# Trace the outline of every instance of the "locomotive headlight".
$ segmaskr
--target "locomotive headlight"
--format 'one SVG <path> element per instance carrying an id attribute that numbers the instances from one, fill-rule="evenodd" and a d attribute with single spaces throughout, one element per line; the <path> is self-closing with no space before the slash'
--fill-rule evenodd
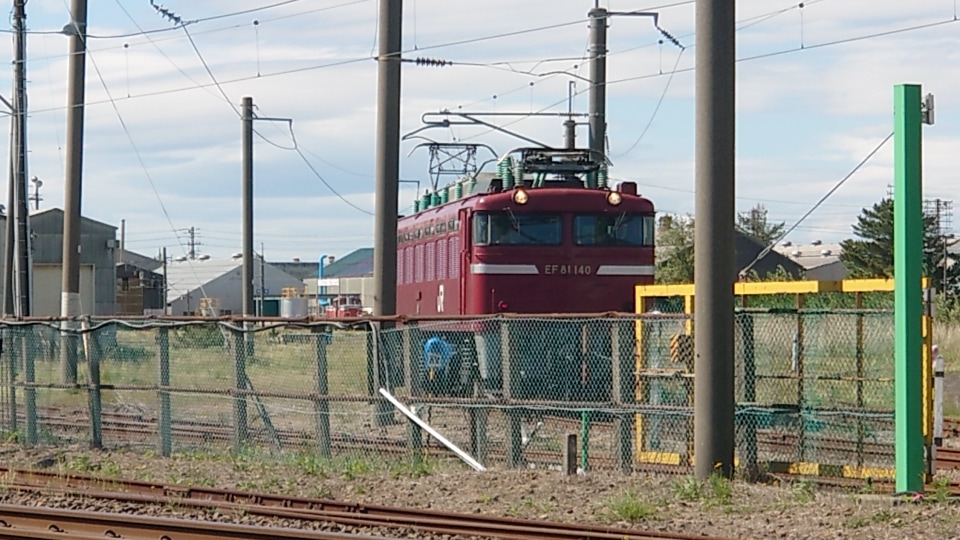
<path id="1" fill-rule="evenodd" d="M 615 206 L 620 204 L 622 201 L 622 197 L 619 192 L 614 191 L 610 191 L 607 195 L 607 199 L 608 203 Z"/>
<path id="2" fill-rule="evenodd" d="M 529 198 L 528 194 L 524 189 L 520 188 L 515 190 L 513 194 L 513 200 L 516 204 L 523 205 L 527 203 Z"/>

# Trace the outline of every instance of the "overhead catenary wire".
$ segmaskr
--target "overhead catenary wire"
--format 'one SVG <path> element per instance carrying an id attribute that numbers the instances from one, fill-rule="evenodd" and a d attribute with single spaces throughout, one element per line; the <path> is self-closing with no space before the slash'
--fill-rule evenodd
<path id="1" fill-rule="evenodd" d="M 842 186 L 858 171 L 895 135 L 891 131 L 881 142 L 868 153 L 866 157 L 857 164 L 851 171 L 832 187 L 829 191 L 789 228 L 776 238 L 747 265 L 738 272 L 741 279 L 748 272 L 780 242 L 785 238 Z"/>
<path id="2" fill-rule="evenodd" d="M 290 150 L 295 151 L 308 168 L 321 182 L 330 191 L 338 198 L 349 206 L 372 217 L 373 213 L 356 205 L 347 199 L 334 188 L 316 169 L 299 148 L 293 128 L 293 120 L 287 121 L 290 132 L 290 136 L 293 143 L 293 147 L 286 147 L 273 142 L 261 134 L 255 129 L 253 130 L 261 139 L 278 148 L 285 150 Z M 205 70 L 213 82 L 224 98 L 231 106 L 240 118 L 242 114 L 223 89 L 222 86 L 212 71 L 186 27 L 182 25 L 180 26 L 186 34 L 194 51 L 200 60 Z"/>

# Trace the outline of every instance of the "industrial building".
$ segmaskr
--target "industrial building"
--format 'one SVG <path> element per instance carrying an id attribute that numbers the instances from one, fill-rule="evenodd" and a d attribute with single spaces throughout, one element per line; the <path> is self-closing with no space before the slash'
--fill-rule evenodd
<path id="1" fill-rule="evenodd" d="M 212 259 L 207 256 L 201 256 L 195 259 L 179 257 L 169 262 L 166 267 L 167 287 L 166 301 L 168 313 L 172 315 L 214 314 L 227 315 L 242 313 L 242 262 L 241 258 Z M 281 294 L 286 289 L 303 290 L 303 281 L 258 258 L 254 262 L 254 300 L 264 306 L 263 315 L 278 315 L 279 309 L 268 308 L 269 304 L 278 307 Z"/>
<path id="2" fill-rule="evenodd" d="M 332 256 L 325 259 L 321 275 L 319 262 L 303 262 L 296 260 L 292 262 L 280 262 L 270 263 L 285 271 L 301 279 L 304 286 L 304 296 L 309 299 L 309 314 L 318 315 L 318 302 L 340 295 L 358 296 L 363 309 L 372 309 L 374 292 L 373 281 L 373 248 L 360 248 L 338 259 Z"/>
<path id="3" fill-rule="evenodd" d="M 783 256 L 787 257 L 804 268 L 804 275 L 806 279 L 817 280 L 842 280 L 847 278 L 848 274 L 846 267 L 840 259 L 840 255 L 842 251 L 840 244 L 825 244 L 815 240 L 808 245 L 794 244 L 788 241 L 782 243 L 774 249 Z"/>
<path id="4" fill-rule="evenodd" d="M 111 315 L 115 313 L 115 261 L 117 245 L 116 235 L 117 227 L 81 216 L 80 295 L 82 313 L 86 315 Z M 63 210 L 58 208 L 51 208 L 31 213 L 30 222 L 32 242 L 33 284 L 33 316 L 59 316 L 61 311 L 62 252 L 63 246 Z M 5 234 L 6 216 L 0 216 L 0 253 L 2 253 Z M 0 279 L 2 279 L 2 268 L 0 268 Z"/>

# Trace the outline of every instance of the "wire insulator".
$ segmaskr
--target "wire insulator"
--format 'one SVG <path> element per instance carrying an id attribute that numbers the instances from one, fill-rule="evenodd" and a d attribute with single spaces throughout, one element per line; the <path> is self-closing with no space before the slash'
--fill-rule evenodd
<path id="1" fill-rule="evenodd" d="M 662 28 L 657 25 L 657 28 L 663 37 L 681 49 L 685 49 L 685 47 L 671 34 Z"/>
<path id="2" fill-rule="evenodd" d="M 441 67 L 454 64 L 453 62 L 448 60 L 442 59 L 431 58 L 421 57 L 417 57 L 413 62 L 420 66 L 430 66 Z"/>

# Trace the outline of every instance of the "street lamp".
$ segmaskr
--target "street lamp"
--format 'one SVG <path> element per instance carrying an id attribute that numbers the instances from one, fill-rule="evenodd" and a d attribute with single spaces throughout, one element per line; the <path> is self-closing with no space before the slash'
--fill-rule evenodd
<path id="1" fill-rule="evenodd" d="M 35 176 L 31 177 L 31 181 L 34 185 L 34 194 L 28 198 L 35 203 L 35 210 L 39 210 L 39 204 L 42 199 L 40 195 L 39 191 L 43 184 L 42 180 Z"/>

